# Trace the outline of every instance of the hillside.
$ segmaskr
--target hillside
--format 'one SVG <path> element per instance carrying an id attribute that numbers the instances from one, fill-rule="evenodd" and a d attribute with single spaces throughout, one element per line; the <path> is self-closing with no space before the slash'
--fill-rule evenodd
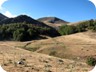
<path id="1" fill-rule="evenodd" d="M 68 23 L 68 25 L 74 25 L 75 26 L 79 24 L 83 23 L 87 21 L 91 21 L 90 20 L 86 20 L 84 21 L 72 22 Z"/>
<path id="2" fill-rule="evenodd" d="M 0 21 L 1 21 L 8 18 L 9 17 L 7 17 L 0 13 Z"/>
<path id="3" fill-rule="evenodd" d="M 22 46 L 23 45 L 19 46 L 22 48 L 23 47 L 25 49 L 33 51 L 32 50 L 34 49 L 36 51 L 34 52 L 41 53 L 49 55 L 53 52 L 54 52 L 56 53 L 52 55 L 57 57 L 71 59 L 81 61 L 86 61 L 86 58 L 90 56 L 91 56 L 95 57 L 96 55 L 96 48 L 95 50 L 96 44 L 96 39 L 95 35 L 96 33 L 94 33 L 89 31 L 87 32 L 79 33 L 70 35 L 64 36 L 53 38 L 52 38 L 45 40 L 39 40 L 38 42 L 38 40 L 27 43 L 29 44 L 27 46 L 25 42 L 25 47 L 24 45 Z"/>
<path id="4" fill-rule="evenodd" d="M 36 20 L 26 15 L 21 15 L 14 18 L 6 18 L 0 21 L 0 63 L 6 71 L 11 72 L 52 72 L 87 72 L 92 69 L 92 67 L 86 64 L 87 58 L 91 57 L 89 56 L 96 58 L 96 21 L 92 19 L 93 20 L 84 21 L 73 23 L 71 23 L 67 22 L 55 17 L 46 17 Z M 58 27 L 58 31 L 57 29 Z"/>
<path id="5" fill-rule="evenodd" d="M 0 24 L 4 24 L 17 23 L 23 23 L 23 22 L 36 25 L 41 26 L 47 26 L 47 25 L 41 22 L 37 21 L 34 19 L 26 15 L 21 15 L 19 16 L 18 16 L 14 18 L 8 18 L 1 21 L 0 20 Z"/>
<path id="6" fill-rule="evenodd" d="M 56 17 L 43 17 L 36 20 L 39 20 L 37 21 L 43 22 L 50 26 L 55 27 L 57 27 L 68 23 L 70 22 L 68 22 Z"/>
<path id="7" fill-rule="evenodd" d="M 45 38 L 41 36 L 43 35 L 53 37 L 60 36 L 59 32 L 55 29 L 53 27 L 49 26 L 42 22 L 40 22 L 26 15 L 21 15 L 19 16 L 18 16 L 14 18 L 7 18 L 1 21 L 0 22 L 0 40 L 13 40 L 22 41 L 26 41 L 36 39 L 43 39 L 41 38 L 46 39 L 46 36 Z M 9 35 L 8 37 L 6 36 Z"/>
<path id="8" fill-rule="evenodd" d="M 14 72 L 12 71 L 17 72 L 60 72 L 65 71 L 63 72 L 68 72 L 72 71 L 73 72 L 78 72 L 79 69 L 79 72 L 87 72 L 93 68 L 89 67 L 86 63 L 73 60 L 65 59 L 63 59 L 55 57 L 42 54 L 33 52 L 30 52 L 28 51 L 15 46 L 16 45 L 21 44 L 21 45 L 24 43 L 20 42 L 0 42 L 0 63 L 6 71 L 10 72 Z M 23 61 L 25 63 L 23 64 L 18 64 L 19 61 Z"/>

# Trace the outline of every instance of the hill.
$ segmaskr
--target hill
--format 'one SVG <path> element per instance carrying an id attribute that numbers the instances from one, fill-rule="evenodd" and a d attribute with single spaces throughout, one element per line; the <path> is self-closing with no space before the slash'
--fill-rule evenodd
<path id="1" fill-rule="evenodd" d="M 14 72 L 12 71 L 17 72 L 63 72 L 61 71 L 68 72 L 72 71 L 74 72 L 78 72 L 78 69 L 81 72 L 87 72 L 92 69 L 90 68 L 92 67 L 89 67 L 86 63 L 73 60 L 66 59 L 62 59 L 57 57 L 50 56 L 38 53 L 32 52 L 22 49 L 18 47 L 15 46 L 19 44 L 23 45 L 25 43 L 19 42 L 0 42 L 0 63 L 7 72 Z M 20 62 L 22 63 L 19 63 Z"/>
<path id="2" fill-rule="evenodd" d="M 80 33 L 69 35 L 64 36 L 53 38 L 52 38 L 45 40 L 39 40 L 38 42 L 38 40 L 30 42 L 29 43 L 28 45 L 26 45 L 27 42 L 25 44 L 26 46 L 22 46 L 22 45 L 20 46 L 27 50 L 31 50 L 31 52 L 34 48 L 35 52 L 36 52 L 45 54 L 54 56 L 58 57 L 63 58 L 71 59 L 79 61 L 83 61 L 85 62 L 87 57 L 91 56 L 96 57 L 96 48 L 95 50 L 96 44 L 96 36 L 95 38 L 96 33 L 89 31 L 87 32 Z"/>
<path id="3" fill-rule="evenodd" d="M 70 22 L 68 22 L 56 17 L 43 17 L 36 20 L 39 20 L 37 21 L 43 22 L 50 26 L 55 27 L 57 27 L 68 23 Z"/>
<path id="4" fill-rule="evenodd" d="M 93 67 L 88 66 L 86 63 L 87 58 L 91 56 L 92 57 L 96 58 L 96 35 L 96 27 L 95 29 L 96 22 L 92 20 L 89 21 L 79 22 L 75 24 L 71 25 L 65 25 L 65 27 L 61 27 L 61 31 L 62 29 L 64 31 L 67 33 L 64 35 L 60 36 L 52 38 L 53 37 L 48 37 L 48 39 L 44 39 L 40 40 L 41 39 L 34 40 L 34 37 L 39 36 L 43 36 L 54 35 L 54 31 L 50 30 L 50 28 L 53 29 L 55 29 L 47 25 L 45 25 L 45 23 L 38 25 L 38 23 L 35 24 L 36 20 L 35 22 L 31 24 L 30 17 L 28 17 L 23 19 L 21 15 L 19 20 L 19 18 L 18 17 L 14 18 L 11 18 L 10 21 L 14 20 L 13 23 L 6 24 L 0 25 L 0 38 L 4 37 L 4 40 L 0 42 L 0 62 L 6 71 L 11 72 L 13 71 L 18 72 L 63 72 L 61 71 L 68 72 L 79 72 L 77 71 L 84 72 L 88 72 Z M 9 37 L 11 37 L 8 39 L 12 40 L 12 38 L 15 40 L 15 39 L 18 41 L 4 41 Z M 78 30 L 78 32 L 74 33 L 70 33 L 70 29 L 71 30 Z M 23 38 L 26 41 L 24 42 L 17 42 L 20 40 L 22 41 Z M 26 39 L 33 40 L 31 41 L 27 41 Z M 69 32 L 70 35 L 66 35 L 69 34 L 65 31 L 67 31 Z M 15 21 L 19 23 L 14 23 Z M 63 29 L 63 28 L 67 28 L 64 30 Z M 25 22 L 24 19 L 26 20 Z M 21 23 L 22 22 L 24 23 Z M 27 23 L 28 22 L 30 23 Z M 85 31 L 82 31 L 83 30 Z"/>
<path id="5" fill-rule="evenodd" d="M 20 41 L 24 40 L 22 41 L 27 40 L 37 39 L 44 38 L 39 35 L 44 35 L 48 36 L 55 37 L 60 35 L 58 31 L 50 26 L 49 26 L 42 22 L 40 22 L 26 15 L 21 15 L 19 16 L 18 16 L 14 18 L 7 18 L 1 21 L 0 22 L 0 40 L 14 40 L 14 36 L 15 36 L 15 40 L 20 40 Z M 8 37 L 5 35 L 10 35 Z"/>
<path id="6" fill-rule="evenodd" d="M 26 15 L 21 15 L 19 16 L 18 16 L 14 18 L 8 18 L 1 21 L 0 20 L 0 24 L 4 24 L 17 23 L 23 23 L 23 22 L 36 25 L 41 26 L 47 26 L 47 25 L 32 18 Z"/>
<path id="7" fill-rule="evenodd" d="M 8 18 L 9 17 L 7 17 L 0 13 L 0 21 L 1 21 Z"/>
<path id="8" fill-rule="evenodd" d="M 6 24 L 0 25 L 0 40 L 2 41 L 7 40 L 8 41 L 12 40 L 13 42 L 13 40 L 18 41 L 28 41 L 36 39 L 38 40 L 39 39 L 43 39 L 41 38 L 46 39 L 46 36 L 55 37 L 60 35 L 58 31 L 53 28 L 50 27 L 45 25 L 46 26 L 40 26 L 32 24 L 20 23 L 12 23 L 10 24 Z M 42 36 L 45 35 L 45 37 Z"/>

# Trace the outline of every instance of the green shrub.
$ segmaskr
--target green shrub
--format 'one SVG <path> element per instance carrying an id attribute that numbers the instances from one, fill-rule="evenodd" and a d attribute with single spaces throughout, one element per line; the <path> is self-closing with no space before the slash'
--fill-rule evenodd
<path id="1" fill-rule="evenodd" d="M 79 24 L 69 25 L 64 25 L 59 28 L 59 30 L 58 30 L 61 35 L 67 35 L 76 33 L 80 32 L 84 32 L 90 30 L 95 31 L 96 33 L 96 20 L 95 22 L 92 18 L 91 20 L 86 21 L 78 23 Z"/>
<path id="2" fill-rule="evenodd" d="M 91 66 L 95 66 L 96 62 L 96 59 L 92 57 L 88 57 L 90 58 L 87 58 L 87 64 Z"/>
<path id="3" fill-rule="evenodd" d="M 77 27 L 73 26 L 64 25 L 60 27 L 59 32 L 61 35 L 67 35 L 71 34 L 76 33 L 76 28 Z"/>
<path id="4" fill-rule="evenodd" d="M 86 27 L 85 24 L 81 24 L 83 23 L 79 24 L 76 26 L 77 32 L 82 32 L 86 31 Z"/>
<path id="5" fill-rule="evenodd" d="M 52 51 L 48 54 L 51 56 L 55 56 L 56 55 L 56 51 Z"/>

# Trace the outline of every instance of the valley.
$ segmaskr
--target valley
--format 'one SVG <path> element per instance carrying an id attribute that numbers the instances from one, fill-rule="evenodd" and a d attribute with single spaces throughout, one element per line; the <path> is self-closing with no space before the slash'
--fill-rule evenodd
<path id="1" fill-rule="evenodd" d="M 21 15 L 14 18 L 10 18 L 3 16 L 5 15 L 0 14 L 2 18 L 1 17 L 0 24 L 0 63 L 3 68 L 8 72 L 49 72 L 87 72 L 89 71 L 94 67 L 90 65 L 89 66 L 87 62 L 89 57 L 96 58 L 96 26 L 96 22 L 95 20 L 81 21 L 82 22 L 71 23 L 63 20 L 56 17 L 45 17 L 37 19 L 37 20 L 30 17 L 26 15 Z M 91 65 L 93 63 L 92 61 Z M 90 61 L 89 62 L 90 64 Z"/>

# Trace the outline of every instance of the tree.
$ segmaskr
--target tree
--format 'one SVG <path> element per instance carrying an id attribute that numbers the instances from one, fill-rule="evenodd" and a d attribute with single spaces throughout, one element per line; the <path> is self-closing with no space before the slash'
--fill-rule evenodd
<path id="1" fill-rule="evenodd" d="M 17 41 L 24 41 L 24 29 L 16 29 L 18 30 L 14 31 L 13 35 L 13 39 Z"/>
<path id="2" fill-rule="evenodd" d="M 71 34 L 76 33 L 76 29 L 75 26 L 73 26 L 63 25 L 65 26 L 61 26 L 59 30 L 60 34 L 63 35 L 67 35 Z"/>
<path id="3" fill-rule="evenodd" d="M 76 26 L 77 32 L 82 32 L 86 31 L 86 27 L 85 24 L 79 24 Z"/>
<path id="4" fill-rule="evenodd" d="M 29 40 L 33 39 L 37 36 L 39 35 L 37 34 L 36 30 L 30 29 L 27 30 L 28 34 L 29 35 L 27 35 Z"/>

